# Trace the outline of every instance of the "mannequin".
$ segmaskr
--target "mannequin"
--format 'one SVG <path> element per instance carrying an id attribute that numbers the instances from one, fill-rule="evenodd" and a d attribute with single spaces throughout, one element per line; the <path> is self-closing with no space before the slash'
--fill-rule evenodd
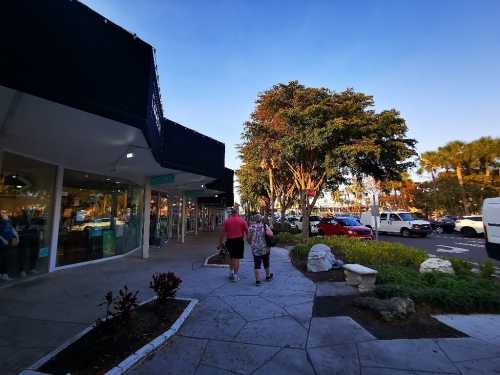
<path id="1" fill-rule="evenodd" d="M 11 279 L 8 274 L 8 268 L 7 263 L 8 251 L 12 246 L 16 246 L 19 242 L 19 237 L 10 220 L 6 212 L 2 210 L 0 213 L 0 280 L 6 281 L 10 281 Z"/>

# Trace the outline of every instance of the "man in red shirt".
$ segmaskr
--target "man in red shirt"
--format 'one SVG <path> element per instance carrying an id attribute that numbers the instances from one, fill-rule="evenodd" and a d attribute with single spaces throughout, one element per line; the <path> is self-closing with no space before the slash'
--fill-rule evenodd
<path id="1" fill-rule="evenodd" d="M 248 234 L 248 226 L 245 220 L 244 220 L 239 216 L 237 208 L 231 208 L 230 216 L 225 220 L 222 232 L 220 238 L 220 247 L 224 246 L 223 245 L 224 238 L 226 238 L 226 246 L 230 256 L 230 279 L 235 282 L 239 280 L 238 271 L 239 273 L 240 261 L 244 255 L 244 239 Z"/>

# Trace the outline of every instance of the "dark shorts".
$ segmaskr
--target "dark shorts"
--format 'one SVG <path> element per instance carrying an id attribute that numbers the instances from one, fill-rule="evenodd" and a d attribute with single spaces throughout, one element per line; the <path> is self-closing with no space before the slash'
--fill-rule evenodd
<path id="1" fill-rule="evenodd" d="M 262 262 L 263 264 L 265 269 L 268 269 L 270 266 L 270 253 L 267 253 L 267 254 L 259 256 L 255 256 L 254 254 L 254 269 L 260 269 L 261 267 Z"/>
<path id="2" fill-rule="evenodd" d="M 231 259 L 242 259 L 244 256 L 244 241 L 243 237 L 239 237 L 241 238 L 227 239 L 226 243 L 226 247 L 229 253 Z"/>

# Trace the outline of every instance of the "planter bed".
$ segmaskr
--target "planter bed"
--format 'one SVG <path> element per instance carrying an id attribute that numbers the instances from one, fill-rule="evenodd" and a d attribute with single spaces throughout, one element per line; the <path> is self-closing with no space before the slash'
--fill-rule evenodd
<path id="1" fill-rule="evenodd" d="M 102 320 L 99 324 L 91 326 L 33 365 L 30 369 L 43 374 L 121 374 L 158 347 L 165 343 L 180 327 L 189 315 L 197 301 L 193 299 L 173 298 L 163 305 L 156 304 L 156 297 L 140 304 L 134 311 L 129 325 L 120 327 L 119 322 L 114 319 Z M 115 329 L 110 328 L 114 322 Z"/>
<path id="2" fill-rule="evenodd" d="M 210 256 L 205 259 L 204 266 L 211 267 L 229 267 L 229 259 L 230 261 L 229 255 L 225 254 L 222 254 L 218 252 Z"/>
<path id="3" fill-rule="evenodd" d="M 333 269 L 328 271 L 318 272 L 311 272 L 307 270 L 307 259 L 304 260 L 299 258 L 291 257 L 291 261 L 295 268 L 304 274 L 303 275 L 314 282 L 331 281 L 337 282 L 341 282 L 345 281 L 345 278 L 343 269 Z"/>
<path id="4" fill-rule="evenodd" d="M 416 312 L 404 320 L 396 320 L 389 322 L 384 321 L 373 311 L 354 306 L 352 301 L 359 296 L 316 297 L 314 302 L 313 313 L 313 317 L 346 316 L 350 317 L 362 326 L 378 339 L 408 339 L 431 338 L 449 338 L 466 337 L 465 334 L 446 325 L 431 316 L 439 312 L 439 310 L 434 310 L 425 305 L 416 305 Z"/>

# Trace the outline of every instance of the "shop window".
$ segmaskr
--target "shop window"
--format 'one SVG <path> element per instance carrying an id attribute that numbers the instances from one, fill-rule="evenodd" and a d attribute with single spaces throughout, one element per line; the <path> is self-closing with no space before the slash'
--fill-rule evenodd
<path id="1" fill-rule="evenodd" d="M 52 219 L 53 197 L 56 175 L 56 167 L 39 161 L 5 152 L 0 154 L 0 236 L 9 239 L 8 243 L 0 239 L 0 269 L 1 279 L 5 280 L 48 271 L 51 227 Z M 14 232 L 18 235 L 12 238 Z"/>
<path id="2" fill-rule="evenodd" d="M 57 266 L 61 266 L 124 254 L 139 247 L 142 239 L 143 189 L 126 181 L 108 177 L 69 170 L 65 170 L 64 175 L 57 259 Z"/>

